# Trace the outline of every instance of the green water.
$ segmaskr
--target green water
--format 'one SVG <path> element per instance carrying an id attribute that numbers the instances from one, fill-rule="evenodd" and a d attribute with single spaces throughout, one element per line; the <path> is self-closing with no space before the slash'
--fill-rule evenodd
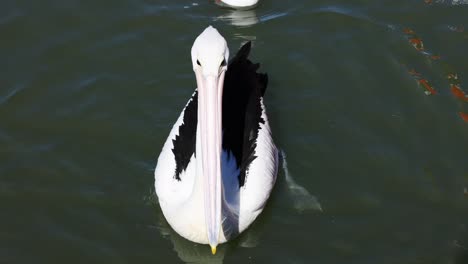
<path id="1" fill-rule="evenodd" d="M 468 186 L 468 125 L 459 114 L 468 112 L 468 103 L 453 95 L 449 84 L 456 84 L 468 93 L 468 5 L 451 5 L 448 0 L 427 4 L 422 0 L 371 0 L 297 1 L 265 0 L 254 11 L 237 13 L 218 7 L 211 1 L 130 0 L 104 1 L 7 1 L 0 4 L 0 263 L 181 263 L 185 262 L 256 263 L 468 263 L 468 195 L 463 192 Z M 174 234 L 165 222 L 155 197 L 153 172 L 159 153 L 171 127 L 195 87 L 190 58 L 190 48 L 196 36 L 209 24 L 218 28 L 228 42 L 233 54 L 245 40 L 253 40 L 252 59 L 262 63 L 262 71 L 269 72 L 270 82 L 265 99 L 276 143 L 287 154 L 288 174 L 311 195 L 299 196 L 285 178 L 286 172 L 282 169 L 267 208 L 251 228 L 239 238 L 219 248 L 219 253 L 212 257 L 208 247 L 188 242 Z M 419 80 L 427 80 L 437 93 L 429 96 Z M 425 50 L 418 50 L 411 45 L 411 39 L 422 39 Z M 447 79 L 450 73 L 458 74 L 459 80 Z M 311 207 L 306 198 L 314 200 Z M 410 74 L 413 69 L 421 75 Z"/>

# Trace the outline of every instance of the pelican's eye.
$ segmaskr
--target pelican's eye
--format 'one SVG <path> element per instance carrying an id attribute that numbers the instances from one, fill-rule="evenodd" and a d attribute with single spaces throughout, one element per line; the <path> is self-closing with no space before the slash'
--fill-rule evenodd
<path id="1" fill-rule="evenodd" d="M 201 62 L 200 64 L 199 60 L 196 61 L 199 66 L 201 66 Z"/>
<path id="2" fill-rule="evenodd" d="M 226 66 L 226 61 L 224 58 L 223 61 L 221 63 L 220 67 Z"/>

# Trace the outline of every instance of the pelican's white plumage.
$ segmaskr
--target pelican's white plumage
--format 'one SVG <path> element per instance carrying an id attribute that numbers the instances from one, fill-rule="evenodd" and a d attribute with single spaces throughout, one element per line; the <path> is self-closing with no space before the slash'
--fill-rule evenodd
<path id="1" fill-rule="evenodd" d="M 217 2 L 221 2 L 222 5 L 226 5 L 227 6 L 238 9 L 249 9 L 254 7 L 258 4 L 259 0 L 217 0 Z"/>
<path id="2" fill-rule="evenodd" d="M 263 102 L 263 96 L 267 83 L 267 75 L 255 73 L 259 65 L 252 64 L 247 58 L 250 48 L 250 43 L 244 46 L 227 66 L 229 51 L 225 40 L 216 29 L 210 26 L 197 37 L 191 51 L 193 68 L 196 76 L 198 89 L 194 93 L 174 125 L 158 159 L 155 171 L 155 188 L 163 214 L 170 225 L 178 234 L 194 242 L 211 245 L 214 253 L 219 243 L 223 243 L 245 230 L 262 211 L 269 197 L 276 179 L 278 160 L 278 153 L 272 139 L 268 120 Z"/>

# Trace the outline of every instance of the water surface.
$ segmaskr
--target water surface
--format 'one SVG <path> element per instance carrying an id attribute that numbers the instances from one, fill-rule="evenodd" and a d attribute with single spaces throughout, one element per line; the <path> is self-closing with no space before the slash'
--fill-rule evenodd
<path id="1" fill-rule="evenodd" d="M 254 263 L 468 263 L 468 121 L 462 118 L 468 111 L 468 103 L 453 86 L 468 93 L 468 5 L 462 1 L 384 0 L 285 1 L 265 0 L 255 10 L 240 12 L 220 8 L 210 1 L 129 0 L 107 1 L 3 1 L 0 5 L 0 164 L 0 263 L 178 263 L 189 262 Z M 153 173 L 157 157 L 173 123 L 193 91 L 195 83 L 190 60 L 190 48 L 196 36 L 209 24 L 218 28 L 227 40 L 232 54 L 247 40 L 253 41 L 252 59 L 262 63 L 262 71 L 269 72 L 270 82 L 265 99 L 276 143 L 287 155 L 287 173 L 282 169 L 267 209 L 244 235 L 220 248 L 216 257 L 210 256 L 209 248 L 188 242 L 174 234 L 165 222 L 155 198 Z M 318 204 L 311 206 L 288 184 L 287 175 Z"/>

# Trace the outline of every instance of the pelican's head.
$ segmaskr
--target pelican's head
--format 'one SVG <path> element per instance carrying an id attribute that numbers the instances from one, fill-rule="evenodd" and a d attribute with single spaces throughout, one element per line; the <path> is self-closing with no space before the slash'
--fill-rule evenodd
<path id="1" fill-rule="evenodd" d="M 215 254 L 219 239 L 219 235 L 221 230 L 221 200 L 222 196 L 221 165 L 222 133 L 222 100 L 224 80 L 225 73 L 227 69 L 227 63 L 229 56 L 229 52 L 226 41 L 215 28 L 209 26 L 198 36 L 193 45 L 191 52 L 193 68 L 196 76 L 198 95 L 198 132 L 200 136 L 201 152 L 201 157 L 197 156 L 197 166 L 201 167 L 202 175 L 198 175 L 203 179 L 204 207 L 204 214 L 208 240 L 213 254 Z"/>
<path id="2" fill-rule="evenodd" d="M 191 53 L 192 61 L 193 68 L 195 72 L 200 71 L 204 76 L 211 75 L 218 75 L 227 69 L 227 62 L 229 58 L 229 50 L 226 41 L 214 27 L 209 26 L 197 37 L 192 47 Z"/>

